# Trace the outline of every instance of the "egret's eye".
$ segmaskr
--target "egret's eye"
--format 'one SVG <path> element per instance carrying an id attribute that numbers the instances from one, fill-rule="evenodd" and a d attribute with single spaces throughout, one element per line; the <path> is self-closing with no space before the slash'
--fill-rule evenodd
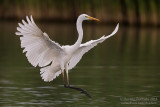
<path id="1" fill-rule="evenodd" d="M 85 16 L 85 18 L 88 18 L 88 16 Z"/>

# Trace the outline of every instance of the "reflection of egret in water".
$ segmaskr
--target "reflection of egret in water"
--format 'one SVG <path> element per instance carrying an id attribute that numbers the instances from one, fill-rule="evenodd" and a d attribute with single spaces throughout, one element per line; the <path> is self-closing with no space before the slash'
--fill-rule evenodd
<path id="1" fill-rule="evenodd" d="M 71 45 L 61 46 L 57 43 L 51 40 L 47 34 L 42 32 L 35 23 L 31 15 L 30 20 L 27 16 L 26 18 L 28 23 L 27 23 L 23 20 L 22 19 L 23 26 L 20 22 L 19 25 L 21 27 L 17 27 L 18 32 L 16 32 L 16 35 L 22 35 L 22 37 L 20 37 L 21 43 L 21 47 L 24 48 L 23 52 L 26 52 L 26 56 L 29 62 L 35 67 L 38 66 L 43 68 L 40 69 L 40 73 L 43 80 L 47 82 L 50 82 L 62 73 L 63 76 L 64 86 L 68 88 L 74 89 L 80 91 L 90 97 L 90 95 L 84 90 L 83 89 L 69 86 L 69 81 L 68 70 L 69 70 L 75 67 L 76 65 L 81 59 L 83 55 L 99 43 L 101 43 L 108 38 L 112 36 L 118 31 L 119 25 L 119 23 L 117 26 L 114 31 L 110 35 L 106 36 L 102 36 L 102 37 L 96 40 L 92 40 L 83 44 L 81 44 L 83 38 L 83 34 L 82 23 L 85 20 L 94 20 L 98 21 L 100 20 L 89 16 L 85 14 L 83 14 L 78 17 L 77 22 L 77 28 L 79 36 L 78 39 L 74 45 Z M 64 70 L 66 71 L 67 79 L 67 86 L 65 83 L 64 74 Z"/>

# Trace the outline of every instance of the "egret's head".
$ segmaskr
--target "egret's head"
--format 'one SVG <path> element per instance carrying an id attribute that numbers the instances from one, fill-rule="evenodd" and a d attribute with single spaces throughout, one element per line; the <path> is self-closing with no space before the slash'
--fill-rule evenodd
<path id="1" fill-rule="evenodd" d="M 86 14 L 83 14 L 79 16 L 84 20 L 91 20 L 100 21 L 100 20 L 92 17 Z"/>

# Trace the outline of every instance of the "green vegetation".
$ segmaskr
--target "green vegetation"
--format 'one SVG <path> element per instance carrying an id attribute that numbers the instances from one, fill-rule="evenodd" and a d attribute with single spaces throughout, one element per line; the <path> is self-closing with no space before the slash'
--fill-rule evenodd
<path id="1" fill-rule="evenodd" d="M 19 19 L 23 18 L 27 15 L 32 15 L 37 19 L 43 20 L 62 21 L 74 21 L 77 17 L 79 14 L 86 13 L 92 16 L 98 17 L 99 18 L 107 23 L 121 22 L 124 24 L 129 25 L 159 25 L 160 23 L 158 20 L 160 15 L 159 13 L 160 7 L 160 1 L 158 0 L 107 0 L 0 0 L 0 19 L 15 19 L 19 18 Z"/>

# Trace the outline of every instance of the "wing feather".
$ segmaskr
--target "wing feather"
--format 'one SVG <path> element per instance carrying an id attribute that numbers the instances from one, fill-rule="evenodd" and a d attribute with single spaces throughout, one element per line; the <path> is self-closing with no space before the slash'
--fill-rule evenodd
<path id="1" fill-rule="evenodd" d="M 29 62 L 34 66 L 38 66 L 42 67 L 47 65 L 53 61 L 56 57 L 62 54 L 64 54 L 64 52 L 60 45 L 57 43 L 51 40 L 47 34 L 42 32 L 35 23 L 31 15 L 30 19 L 27 15 L 26 19 L 27 21 L 26 23 L 23 19 L 22 22 L 23 23 L 18 23 L 19 27 L 17 27 L 17 30 L 16 35 L 22 35 L 22 37 L 20 37 L 21 43 L 21 48 L 24 48 L 23 52 L 26 52 L 26 56 Z"/>

